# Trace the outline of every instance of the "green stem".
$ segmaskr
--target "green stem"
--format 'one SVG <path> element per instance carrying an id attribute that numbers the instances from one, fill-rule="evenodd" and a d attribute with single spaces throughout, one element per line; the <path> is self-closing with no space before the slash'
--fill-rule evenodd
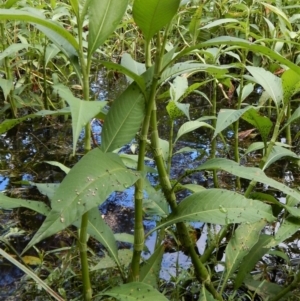
<path id="1" fill-rule="evenodd" d="M 79 242 L 79 247 L 81 262 L 81 269 L 83 285 L 83 296 L 85 301 L 90 301 L 92 298 L 92 290 L 90 282 L 89 269 L 88 265 L 87 248 L 87 238 L 88 240 L 87 234 L 88 216 L 88 212 L 87 212 L 82 216 L 81 223 Z"/>
<path id="2" fill-rule="evenodd" d="M 286 143 L 291 146 L 292 146 L 291 130 L 291 126 L 289 123 L 286 128 L 286 141 L 287 139 Z M 291 112 L 290 101 L 287 105 L 287 114 L 286 118 L 288 121 L 291 116 Z"/>
<path id="3" fill-rule="evenodd" d="M 172 119 L 170 119 L 170 129 L 169 146 L 168 158 L 167 167 L 167 173 L 170 177 L 171 163 L 173 152 L 173 142 L 174 126 L 174 120 Z"/>
<path id="4" fill-rule="evenodd" d="M 212 115 L 215 116 L 217 115 L 217 80 L 214 80 L 213 83 L 212 105 Z M 211 159 L 215 158 L 217 146 L 217 142 L 216 138 L 214 138 L 211 143 Z M 217 172 L 216 170 L 213 170 L 213 177 L 214 187 L 217 188 L 219 187 L 218 183 Z M 213 127 L 216 128 L 217 119 L 213 119 L 212 122 Z"/>

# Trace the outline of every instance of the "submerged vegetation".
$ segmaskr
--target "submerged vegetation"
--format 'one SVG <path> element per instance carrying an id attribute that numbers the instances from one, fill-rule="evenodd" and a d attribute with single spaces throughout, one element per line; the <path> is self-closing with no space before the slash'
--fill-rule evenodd
<path id="1" fill-rule="evenodd" d="M 291 165 L 299 173 L 297 147 L 300 111 L 298 104 L 300 87 L 300 6 L 297 1 L 259 1 L 111 0 L 29 1 L 1 0 L 0 16 L 1 52 L 1 135 L 13 135 L 20 124 L 31 125 L 37 120 L 55 128 L 58 138 L 71 122 L 73 146 L 65 151 L 69 157 L 65 162 L 48 161 L 66 174 L 61 183 L 22 181 L 16 184 L 35 187 L 48 198 L 33 199 L 0 193 L 1 215 L 25 208 L 42 218 L 43 222 L 21 251 L 15 250 L 9 238 L 23 230 L 11 227 L 1 238 L 0 256 L 25 272 L 18 292 L 19 300 L 32 300 L 49 294 L 57 300 L 300 300 L 300 272 L 298 258 L 290 254 L 286 244 L 296 238 L 300 223 L 300 196 L 297 186 L 268 175 L 274 164 Z M 102 217 L 98 208 L 115 192 L 122 192 L 134 187 L 134 234 L 115 233 Z M 169 248 L 184 253 L 191 259 L 190 269 L 180 269 L 179 262 L 169 282 L 165 284 L 160 278 L 161 264 L 164 253 Z M 100 74 L 110 77 L 110 83 L 126 79 L 126 84 L 114 99 L 108 99 L 94 89 Z M 206 150 L 181 144 L 190 135 L 210 137 Z M 179 155 L 186 159 L 192 153 L 195 161 L 182 171 L 173 173 Z M 57 245 L 54 250 L 41 243 L 53 236 L 61 241 L 67 240 L 75 243 Z M 99 140 L 94 137 L 92 124 L 99 121 L 103 127 Z M 197 243 L 197 234 L 191 222 L 201 222 L 201 247 Z M 145 218 L 155 220 L 155 226 L 145 233 L 144 222 Z M 145 240 L 154 236 L 153 250 L 148 254 Z M 199 177 L 205 173 L 209 179 L 209 185 L 200 185 Z M 118 249 L 119 242 L 131 245 L 130 249 Z M 207 114 L 203 115 L 202 107 L 208 107 Z M 230 174 L 230 183 L 223 181 Z"/>

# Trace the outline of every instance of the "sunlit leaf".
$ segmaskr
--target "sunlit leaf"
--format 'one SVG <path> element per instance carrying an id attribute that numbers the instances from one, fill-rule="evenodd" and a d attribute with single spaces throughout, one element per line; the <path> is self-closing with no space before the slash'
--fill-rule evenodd
<path id="1" fill-rule="evenodd" d="M 150 40 L 157 32 L 170 22 L 176 13 L 179 6 L 180 0 L 163 0 L 165 1 L 157 0 L 135 0 L 133 6 L 133 16 L 134 20 L 143 33 L 146 40 Z"/>
<path id="2" fill-rule="evenodd" d="M 88 57 L 91 58 L 92 54 L 96 51 L 98 47 L 104 43 L 105 41 L 118 25 L 122 18 L 124 14 L 128 4 L 128 0 L 121 0 L 123 1 L 115 0 L 90 0 L 89 3 L 89 23 L 88 46 Z"/>
<path id="3" fill-rule="evenodd" d="M 140 282 L 133 282 L 129 283 L 120 285 L 122 286 L 115 287 L 100 294 L 98 295 L 107 295 L 116 298 L 116 300 L 123 301 L 134 301 L 138 300 L 153 301 L 153 300 L 158 301 L 167 301 L 168 299 L 162 294 L 157 290 L 155 289 L 150 285 Z"/>
<path id="4" fill-rule="evenodd" d="M 129 187 L 139 178 L 139 174 L 126 169 L 121 160 L 116 154 L 108 153 L 104 153 L 99 149 L 94 149 L 86 154 L 71 170 L 64 179 L 54 194 L 52 202 L 52 209 L 42 225 L 25 249 L 24 252 L 39 241 L 64 229 L 81 218 L 84 213 L 102 204 L 113 191 L 122 191 Z"/>

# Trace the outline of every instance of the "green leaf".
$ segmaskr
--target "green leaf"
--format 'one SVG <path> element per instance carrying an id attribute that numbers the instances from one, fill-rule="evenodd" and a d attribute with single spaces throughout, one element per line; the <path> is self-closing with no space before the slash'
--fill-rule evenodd
<path id="1" fill-rule="evenodd" d="M 166 107 L 168 114 L 171 120 L 172 121 L 173 121 L 180 117 L 184 115 L 184 112 L 180 109 L 177 106 L 178 103 L 174 101 L 170 100 L 172 101 L 169 101 L 167 106 Z M 188 105 L 188 109 L 186 110 L 189 110 L 189 104 L 182 104 L 184 105 Z"/>
<path id="2" fill-rule="evenodd" d="M 3 209 L 7 210 L 15 208 L 19 208 L 22 207 L 30 209 L 39 213 L 46 216 L 49 212 L 50 210 L 48 206 L 44 203 L 43 202 L 27 200 L 12 198 L 8 197 L 2 193 L 0 193 L 0 207 Z"/>
<path id="3" fill-rule="evenodd" d="M 113 191 L 122 191 L 132 185 L 139 178 L 139 174 L 126 169 L 118 155 L 110 153 L 110 154 L 103 153 L 100 149 L 94 149 L 85 155 L 71 170 L 64 179 L 57 190 L 53 198 L 51 211 L 42 225 L 25 249 L 24 252 L 41 240 L 64 229 L 80 218 L 86 212 L 102 204 Z"/>
<path id="4" fill-rule="evenodd" d="M 166 25 L 170 22 L 175 15 L 179 7 L 180 0 L 163 0 L 165 1 L 157 0 L 135 0 L 133 6 L 133 17 L 135 22 L 141 30 L 146 40 L 148 41 L 160 30 Z"/>
<path id="5" fill-rule="evenodd" d="M 140 269 L 140 281 L 147 284 L 151 285 L 153 287 L 158 288 L 158 280 L 159 274 L 161 267 L 161 263 L 164 252 L 164 245 L 160 245 L 151 256 L 150 258 L 146 260 L 142 267 Z"/>
<path id="6" fill-rule="evenodd" d="M 270 166 L 271 164 L 280 159 L 284 157 L 291 157 L 297 159 L 299 159 L 299 156 L 298 156 L 293 152 L 283 147 L 275 145 L 272 149 L 271 153 L 267 159 L 267 160 L 263 168 L 263 170 L 264 170 Z"/>
<path id="7" fill-rule="evenodd" d="M 255 82 L 262 86 L 264 89 L 269 95 L 273 100 L 277 106 L 280 104 L 283 99 L 283 91 L 281 78 L 278 77 L 269 71 L 265 70 L 264 68 L 251 66 L 246 66 L 247 70 L 251 73 L 254 78 Z"/>
<path id="8" fill-rule="evenodd" d="M 221 109 L 218 114 L 216 128 L 213 137 L 214 138 L 221 132 L 236 121 L 248 110 L 252 108 L 251 106 L 247 106 L 246 108 L 238 110 L 228 109 Z"/>
<path id="9" fill-rule="evenodd" d="M 131 169 L 137 169 L 138 155 L 132 155 L 120 153 L 119 156 L 122 160 L 125 166 Z M 150 166 L 145 165 L 144 170 L 145 168 L 145 172 L 153 173 L 157 174 L 157 170 L 154 168 L 153 168 Z M 154 160 L 146 157 L 145 160 L 149 161 L 153 161 Z"/>
<path id="10" fill-rule="evenodd" d="M 257 128 L 260 133 L 262 138 L 266 144 L 268 140 L 268 136 L 273 126 L 272 122 L 268 117 L 260 115 L 258 111 L 253 108 L 249 108 L 242 116 L 242 120 L 243 119 L 249 123 Z"/>
<path id="11" fill-rule="evenodd" d="M 71 169 L 67 167 L 61 163 L 56 161 L 43 161 L 46 163 L 50 164 L 50 165 L 58 167 L 67 174 L 68 174 L 68 173 L 70 170 Z"/>
<path id="12" fill-rule="evenodd" d="M 198 301 L 216 301 L 216 299 L 214 299 L 212 295 L 206 290 L 205 285 L 203 285 L 202 284 L 201 291 Z"/>
<path id="13" fill-rule="evenodd" d="M 7 97 L 12 89 L 13 89 L 13 82 L 12 80 L 8 80 L 6 79 L 0 78 L 0 86 L 2 90 L 4 96 L 5 102 L 7 99 Z"/>
<path id="14" fill-rule="evenodd" d="M 273 239 L 273 237 L 268 235 L 262 234 L 261 234 L 257 242 L 251 249 L 248 253 L 242 260 L 240 265 L 241 267 L 238 271 L 234 284 L 234 288 L 237 289 L 241 286 L 247 274 L 251 272 L 255 266 L 258 261 L 267 253 L 270 248 L 268 245 Z"/>
<path id="15" fill-rule="evenodd" d="M 89 23 L 88 46 L 88 59 L 90 59 L 93 54 L 105 41 L 118 25 L 122 18 L 127 8 L 128 0 L 121 0 L 123 1 L 115 0 L 91 0 L 89 4 Z"/>
<path id="16" fill-rule="evenodd" d="M 291 117 L 289 118 L 284 126 L 281 130 L 282 131 L 285 127 L 293 122 L 299 118 L 300 118 L 300 107 L 298 107 L 293 113 Z"/>
<path id="17" fill-rule="evenodd" d="M 64 99 L 70 106 L 72 117 L 73 142 L 73 155 L 75 155 L 76 147 L 80 134 L 84 126 L 91 121 L 91 119 L 99 113 L 103 109 L 107 102 L 103 101 L 83 101 L 78 98 L 74 97 L 71 91 L 65 86 L 61 84 L 58 84 L 53 86 L 54 91 L 58 93 L 60 97 Z"/>
<path id="18" fill-rule="evenodd" d="M 51 45 L 47 45 L 45 53 L 44 62 L 45 60 L 45 66 L 47 66 L 47 65 L 51 59 L 52 59 L 59 53 L 60 49 L 54 44 L 49 44 Z"/>
<path id="19" fill-rule="evenodd" d="M 40 193 L 47 196 L 48 197 L 51 202 L 54 194 L 57 189 L 58 189 L 59 185 L 60 184 L 52 183 L 36 183 L 30 182 L 31 185 L 36 186 Z"/>
<path id="20" fill-rule="evenodd" d="M 138 131 L 142 122 L 144 118 L 145 112 L 145 106 L 144 97 L 136 83 L 132 83 L 114 102 L 106 117 L 104 125 L 102 131 L 102 143 L 101 147 L 104 152 L 109 152 L 121 147 L 132 140 Z"/>
<path id="21" fill-rule="evenodd" d="M 185 189 L 187 189 L 193 192 L 199 192 L 206 189 L 206 188 L 200 185 L 194 184 L 188 184 L 180 186 Z"/>
<path id="22" fill-rule="evenodd" d="M 45 110 L 40 111 L 34 114 L 32 114 L 16 119 L 7 119 L 3 121 L 0 125 L 0 134 L 4 133 L 18 124 L 22 122 L 32 118 L 43 117 L 48 115 L 52 115 L 54 116 L 70 114 L 70 112 L 69 108 L 65 108 L 60 110 L 55 111 Z"/>
<path id="23" fill-rule="evenodd" d="M 31 45 L 29 44 L 17 43 L 19 44 L 12 44 L 5 49 L 5 50 L 0 53 L 0 60 L 2 60 L 7 57 L 14 56 L 16 56 L 16 53 L 20 51 L 20 50 L 27 49 Z M 0 10 L 1 12 L 1 8 Z M 1 20 L 1 16 L 0 18 Z"/>
<path id="24" fill-rule="evenodd" d="M 172 224 L 184 221 L 201 221 L 205 223 L 210 223 L 222 225 L 226 225 L 232 223 L 243 223 L 247 222 L 252 223 L 259 221 L 261 219 L 265 219 L 270 222 L 274 220 L 272 213 L 271 207 L 259 201 L 248 199 L 238 193 L 221 189 L 210 189 L 208 190 L 204 190 L 187 197 L 179 204 L 177 213 L 171 213 L 168 218 L 163 221 L 155 230 L 162 227 L 165 227 Z"/>
<path id="25" fill-rule="evenodd" d="M 223 170 L 236 176 L 247 179 L 252 180 L 266 184 L 285 193 L 294 197 L 298 200 L 300 200 L 300 194 L 295 190 L 271 178 L 267 177 L 261 169 L 253 167 L 246 167 L 240 165 L 234 161 L 226 159 L 220 158 L 211 159 L 202 164 L 197 170 Z"/>
<path id="26" fill-rule="evenodd" d="M 118 287 L 115 287 L 100 294 L 98 295 L 107 295 L 115 298 L 120 301 L 136 301 L 140 300 L 151 301 L 155 300 L 156 301 L 168 301 L 168 299 L 158 291 L 151 286 L 141 282 L 132 282 L 130 283 L 124 284 Z"/>
<path id="27" fill-rule="evenodd" d="M 177 135 L 174 143 L 176 143 L 176 142 L 179 138 L 185 134 L 195 130 L 201 127 L 206 127 L 213 130 L 214 128 L 210 125 L 208 123 L 196 120 L 194 121 L 189 121 L 183 124 L 179 129 L 177 133 Z"/>
<path id="28" fill-rule="evenodd" d="M 235 19 L 228 18 L 224 19 L 219 19 L 209 23 L 206 25 L 200 28 L 200 30 L 203 29 L 207 29 L 217 26 L 222 25 L 228 23 L 240 23 L 239 20 Z"/>
<path id="29" fill-rule="evenodd" d="M 225 273 L 225 279 L 228 279 L 237 269 L 240 265 L 243 259 L 251 250 L 256 243 L 257 243 L 262 229 L 266 226 L 267 222 L 263 219 L 257 222 L 249 224 L 249 223 L 242 224 L 235 230 L 233 235 L 230 240 L 226 248 L 225 255 L 226 260 L 225 261 L 226 272 Z"/>
<path id="30" fill-rule="evenodd" d="M 241 100 L 242 102 L 253 92 L 254 88 L 254 84 L 250 83 L 247 83 L 249 84 L 244 85 L 242 91 Z M 237 91 L 238 97 L 240 94 L 240 86 L 239 86 L 236 91 Z"/>
<path id="31" fill-rule="evenodd" d="M 188 28 L 190 34 L 192 38 L 193 44 L 195 44 L 197 40 L 197 38 L 200 32 L 199 28 L 201 21 L 203 6 L 204 6 L 203 4 L 199 4 L 193 16 Z"/>
<path id="32" fill-rule="evenodd" d="M 170 95 L 172 100 L 174 101 L 178 101 L 188 88 L 188 81 L 186 77 L 178 76 L 174 79 L 173 83 L 170 83 Z"/>
<path id="33" fill-rule="evenodd" d="M 299 74 L 294 71 L 290 69 L 288 69 L 283 73 L 281 77 L 283 89 L 283 99 L 285 104 L 288 103 L 295 92 L 299 92 L 296 90 L 299 90 L 300 74 Z"/>
<path id="34" fill-rule="evenodd" d="M 118 258 L 118 251 L 116 242 L 113 231 L 112 230 L 105 222 L 102 217 L 99 211 L 95 208 L 94 208 L 90 210 L 89 209 L 88 216 L 89 221 L 88 224 L 87 231 L 89 235 L 90 235 L 97 240 L 105 247 L 109 254 L 111 258 L 115 261 L 117 265 L 120 269 L 122 268 Z M 81 227 L 81 218 L 80 221 L 75 223 L 76 227 L 79 228 Z"/>
<path id="35" fill-rule="evenodd" d="M 114 235 L 115 239 L 118 241 L 122 242 L 129 243 L 133 244 L 134 242 L 134 236 L 130 234 L 126 233 L 117 233 L 115 234 Z"/>

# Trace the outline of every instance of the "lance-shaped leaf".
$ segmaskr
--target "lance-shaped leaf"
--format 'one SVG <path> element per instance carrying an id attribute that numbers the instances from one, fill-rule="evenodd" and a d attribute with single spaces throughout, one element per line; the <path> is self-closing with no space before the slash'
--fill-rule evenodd
<path id="1" fill-rule="evenodd" d="M 205 285 L 202 285 L 201 291 L 198 301 L 216 301 L 216 299 L 214 299 L 214 297 L 206 290 Z"/>
<path id="2" fill-rule="evenodd" d="M 241 263 L 244 257 L 249 253 L 252 248 L 257 242 L 259 238 L 261 230 L 266 226 L 267 222 L 263 219 L 255 223 L 250 223 L 252 224 L 246 223 L 242 224 L 236 229 L 227 246 L 225 254 L 226 258 L 225 263 L 226 270 L 225 277 L 226 282 L 230 276 L 234 273 Z"/>
<path id="3" fill-rule="evenodd" d="M 258 111 L 253 108 L 249 108 L 242 116 L 243 119 L 249 123 L 257 128 L 260 133 L 262 138 L 266 144 L 268 140 L 268 136 L 273 126 L 272 122 L 268 117 L 260 115 Z"/>
<path id="4" fill-rule="evenodd" d="M 221 189 L 211 189 L 207 190 L 204 190 L 194 194 L 184 199 L 178 206 L 177 213 L 172 213 L 164 220 L 161 223 L 155 230 L 159 228 L 168 226 L 168 225 L 184 221 L 199 221 L 222 225 L 233 223 L 247 223 L 245 222 L 253 223 L 263 219 L 270 222 L 275 219 L 270 206 L 256 200 L 248 199 L 238 193 Z"/>
<path id="5" fill-rule="evenodd" d="M 162 246 L 158 247 L 148 260 L 147 259 L 142 267 L 141 266 L 140 273 L 140 281 L 147 284 L 151 285 L 153 287 L 157 288 L 159 274 L 161 267 L 161 263 L 164 252 L 164 245 L 160 245 Z"/>
<path id="6" fill-rule="evenodd" d="M 240 165 L 234 161 L 226 159 L 219 158 L 209 160 L 197 168 L 197 170 L 223 170 L 236 176 L 247 179 L 252 180 L 263 183 L 280 190 L 288 195 L 293 196 L 295 199 L 300 200 L 300 194 L 295 190 L 271 178 L 267 177 L 261 169 L 253 167 L 246 167 Z"/>
<path id="7" fill-rule="evenodd" d="M 109 152 L 121 147 L 125 144 L 130 142 L 134 137 L 138 131 L 142 122 L 144 118 L 145 113 L 145 109 L 144 96 L 135 82 L 133 82 L 114 102 L 106 117 L 102 132 L 102 143 L 101 147 L 104 152 Z"/>
<path id="8" fill-rule="evenodd" d="M 252 108 L 251 106 L 247 106 L 246 108 L 238 110 L 228 109 L 221 109 L 218 115 L 217 120 L 216 128 L 214 134 L 213 138 L 215 137 L 221 132 L 236 121 L 248 110 Z"/>
<path id="9" fill-rule="evenodd" d="M 107 295 L 116 298 L 116 300 L 123 301 L 135 301 L 140 300 L 151 301 L 155 300 L 156 301 L 167 301 L 168 299 L 162 294 L 151 286 L 141 282 L 133 282 L 125 284 L 124 284 L 118 287 L 115 287 L 100 294 L 98 295 Z"/>
<path id="10" fill-rule="evenodd" d="M 102 45 L 109 36 L 115 29 L 118 25 L 122 18 L 124 14 L 128 4 L 128 0 L 121 0 L 123 1 L 115 0 L 89 0 L 89 23 L 88 46 L 88 57 L 91 58 L 92 54 L 96 51 L 99 46 Z"/>
<path id="11" fill-rule="evenodd" d="M 12 198 L 8 197 L 2 193 L 0 193 L 0 208 L 8 210 L 10 209 L 23 207 L 26 208 L 30 209 L 39 213 L 43 215 L 47 215 L 50 211 L 50 209 L 45 203 L 37 201 L 26 200 L 22 199 Z"/>
<path id="12" fill-rule="evenodd" d="M 52 209 L 43 224 L 25 249 L 24 252 L 41 240 L 62 230 L 81 218 L 84 213 L 102 204 L 113 191 L 122 191 L 132 185 L 139 178 L 139 174 L 126 169 L 121 160 L 116 154 L 105 154 L 99 149 L 94 149 L 85 155 L 71 170 L 64 179 L 55 193 L 52 200 Z"/>
<path id="13" fill-rule="evenodd" d="M 58 91 L 57 92 L 61 98 L 62 98 L 70 105 L 72 117 L 73 143 L 73 156 L 76 150 L 76 145 L 83 127 L 95 116 L 103 109 L 107 102 L 103 101 L 83 101 L 78 98 L 74 97 L 71 91 L 64 85 L 59 84 L 54 86 L 54 91 Z"/>
<path id="14" fill-rule="evenodd" d="M 133 6 L 133 14 L 134 20 L 143 33 L 146 40 L 148 41 L 161 29 L 170 22 L 176 13 L 180 4 L 180 0 L 163 0 L 165 1 L 157 0 L 135 0 Z"/>

